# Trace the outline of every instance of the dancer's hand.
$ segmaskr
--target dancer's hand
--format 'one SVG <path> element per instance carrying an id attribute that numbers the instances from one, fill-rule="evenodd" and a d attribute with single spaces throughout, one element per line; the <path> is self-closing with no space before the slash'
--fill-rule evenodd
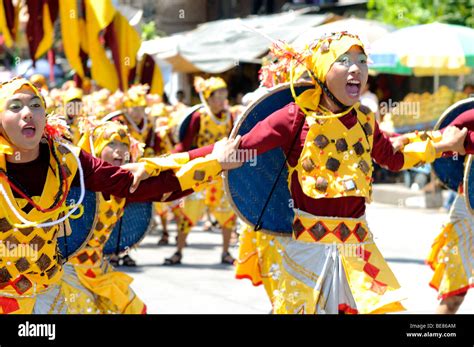
<path id="1" fill-rule="evenodd" d="M 403 149 L 404 146 L 409 143 L 409 139 L 403 135 L 399 136 L 394 136 L 389 138 L 390 142 L 391 141 L 393 148 L 393 152 L 395 153 L 400 150 Z"/>
<path id="2" fill-rule="evenodd" d="M 465 155 L 466 153 L 464 146 L 464 141 L 467 134 L 467 128 L 460 129 L 455 126 L 448 126 L 444 131 L 442 136 L 442 140 L 439 142 L 434 144 L 437 152 L 447 152 L 449 151 L 457 153 L 461 155 Z"/>
<path id="3" fill-rule="evenodd" d="M 238 149 L 240 144 L 241 138 L 240 134 L 234 139 L 229 139 L 226 137 L 219 141 L 215 143 L 213 150 L 211 155 L 217 159 L 221 166 L 223 170 L 229 170 L 234 169 L 239 167 L 243 164 L 236 155 Z"/>
<path id="4" fill-rule="evenodd" d="M 138 187 L 141 181 L 148 179 L 151 176 L 146 172 L 144 163 L 128 163 L 130 164 L 125 164 L 120 167 L 132 173 L 133 175 L 133 182 L 129 189 L 130 193 L 134 193 Z"/>

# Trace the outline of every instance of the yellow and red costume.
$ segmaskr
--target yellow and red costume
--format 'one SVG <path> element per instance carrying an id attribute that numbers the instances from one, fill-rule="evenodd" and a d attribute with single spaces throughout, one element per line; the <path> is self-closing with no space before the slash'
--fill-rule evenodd
<path id="1" fill-rule="evenodd" d="M 358 103 L 336 115 L 319 104 L 323 90 L 316 80 L 324 84 L 329 70 L 339 57 L 355 45 L 364 50 L 362 42 L 355 36 L 345 33 L 339 33 L 320 40 L 302 53 L 285 55 L 295 57 L 290 66 L 290 76 L 295 75 L 292 67 L 304 67 L 310 71 L 314 80 L 314 87 L 305 91 L 299 96 L 293 95 L 296 103 L 290 103 L 258 123 L 255 127 L 242 137 L 240 150 L 256 150 L 259 155 L 279 146 L 288 155 L 287 162 L 289 171 L 288 183 L 295 211 L 292 236 L 283 247 L 281 270 L 277 289 L 272 294 L 274 313 L 385 313 L 403 310 L 400 285 L 374 243 L 372 235 L 365 219 L 365 204 L 371 199 L 372 181 L 372 159 L 394 171 L 409 168 L 421 162 L 432 162 L 435 158 L 436 152 L 431 140 L 413 142 L 404 147 L 403 151 L 394 152 L 390 140 L 380 131 L 372 113 Z M 205 154 L 213 150 L 211 146 L 191 152 L 191 156 Z"/>
<path id="2" fill-rule="evenodd" d="M 179 228 L 186 233 L 199 221 L 207 210 L 212 214 L 219 224 L 221 228 L 234 229 L 236 224 L 236 216 L 224 194 L 222 178 L 218 177 L 215 181 L 209 184 L 204 191 L 187 197 L 182 204 L 177 205 L 173 207 L 173 211 L 177 219 Z M 224 111 L 217 115 L 212 114 L 207 104 L 192 114 L 189 126 L 186 132 L 184 139 L 175 147 L 174 152 L 180 152 L 194 148 L 199 148 L 216 142 L 229 135 L 232 129 L 233 123 L 232 117 L 228 111 Z M 213 92 L 227 87 L 225 81 L 218 77 L 213 77 L 206 80 L 200 78 L 196 78 L 195 85 L 196 90 L 202 95 L 204 101 L 208 99 Z"/>
<path id="3" fill-rule="evenodd" d="M 130 172 L 103 162 L 84 151 L 62 140 L 64 131 L 59 124 L 46 123 L 44 140 L 39 145 L 39 157 L 35 160 L 20 164 L 8 161 L 6 157 L 14 155 L 14 149 L 5 132 L 0 137 L 0 167 L 2 171 L 0 179 L 0 239 L 1 243 L 0 266 L 0 313 L 18 313 L 23 314 L 40 313 L 98 313 L 103 308 L 97 305 L 94 295 L 78 279 L 77 273 L 69 267 L 63 267 L 63 258 L 57 248 L 57 236 L 70 230 L 68 220 L 77 205 L 66 200 L 71 185 L 133 201 L 159 201 L 181 197 L 192 192 L 192 188 L 204 185 L 206 179 L 220 173 L 221 168 L 217 160 L 211 157 L 189 161 L 189 153 L 182 153 L 176 158 L 163 158 L 152 160 L 145 165 L 153 176 L 142 183 L 133 194 L 129 192 L 134 177 Z M 7 99 L 25 88 L 40 97 L 38 90 L 25 79 L 14 79 L 0 86 L 0 116 L 4 115 Z M 117 290 L 123 289 L 126 282 L 122 281 Z"/>

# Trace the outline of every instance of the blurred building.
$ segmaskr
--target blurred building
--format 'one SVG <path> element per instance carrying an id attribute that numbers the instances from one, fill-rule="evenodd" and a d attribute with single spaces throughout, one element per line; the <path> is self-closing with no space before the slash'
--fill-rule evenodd
<path id="1" fill-rule="evenodd" d="M 143 22 L 155 21 L 159 30 L 169 34 L 195 29 L 198 24 L 214 20 L 231 18 L 244 17 L 253 14 L 268 14 L 280 12 L 287 0 L 181 0 L 117 0 L 118 3 L 141 9 L 143 9 Z"/>

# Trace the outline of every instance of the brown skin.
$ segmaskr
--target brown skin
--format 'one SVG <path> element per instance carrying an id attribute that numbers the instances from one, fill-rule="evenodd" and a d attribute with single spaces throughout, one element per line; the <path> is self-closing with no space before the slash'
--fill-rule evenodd
<path id="1" fill-rule="evenodd" d="M 7 155 L 7 161 L 11 162 L 22 163 L 33 161 L 39 156 L 39 146 L 44 130 L 46 122 L 45 111 L 40 98 L 29 88 L 25 86 L 16 93 L 7 99 L 4 111 L 0 121 L 1 127 L 1 133 L 7 137 L 14 149 L 14 155 Z M 33 136 L 25 134 L 28 127 L 33 127 Z"/>
<path id="2" fill-rule="evenodd" d="M 209 98 L 207 100 L 210 109 L 213 114 L 218 114 L 222 112 L 227 109 L 228 105 L 228 93 L 227 89 L 223 88 L 217 90 L 213 92 Z"/>
<path id="3" fill-rule="evenodd" d="M 130 156 L 129 151 L 129 146 L 126 144 L 116 140 L 114 140 L 104 147 L 100 156 L 102 160 L 103 160 L 114 166 L 120 166 L 128 162 Z"/>
<path id="4" fill-rule="evenodd" d="M 464 296 L 453 296 L 445 298 L 441 301 L 436 311 L 437 314 L 455 314 L 458 310 L 464 300 Z"/>
<path id="5" fill-rule="evenodd" d="M 342 55 L 338 59 L 331 67 L 326 76 L 326 85 L 333 95 L 343 104 L 349 106 L 356 104 L 359 100 L 361 92 L 364 89 L 368 79 L 368 72 L 367 59 L 361 47 L 357 46 L 352 46 L 349 51 Z M 321 104 L 331 110 L 332 112 L 337 113 L 342 111 L 324 92 L 321 99 Z M 349 80 L 355 80 L 360 82 L 359 94 L 355 97 L 347 93 L 346 87 Z"/>
<path id="6" fill-rule="evenodd" d="M 130 116 L 137 125 L 141 124 L 145 117 L 145 108 L 141 106 L 139 107 L 130 107 L 128 108 L 128 112 Z"/>

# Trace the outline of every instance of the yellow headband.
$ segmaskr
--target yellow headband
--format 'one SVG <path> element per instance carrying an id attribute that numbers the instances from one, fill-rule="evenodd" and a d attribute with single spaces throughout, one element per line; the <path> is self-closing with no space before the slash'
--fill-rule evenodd
<path id="1" fill-rule="evenodd" d="M 90 136 L 92 136 L 94 151 L 95 156 L 99 157 L 106 146 L 110 143 L 115 140 L 125 144 L 130 147 L 130 139 L 127 133 L 127 127 L 117 122 L 112 121 L 108 121 L 96 127 L 92 132 L 86 131 L 81 140 L 78 144 L 82 149 L 89 153 L 92 153 L 90 146 L 91 145 Z"/>
<path id="2" fill-rule="evenodd" d="M 355 35 L 350 34 L 346 32 L 339 32 L 322 38 L 313 45 L 309 47 L 308 53 L 303 58 L 303 62 L 307 69 L 310 69 L 313 74 L 323 83 L 325 83 L 327 74 L 333 64 L 340 56 L 348 51 L 353 46 L 358 46 L 364 51 L 364 46 L 360 39 Z M 305 109 L 316 110 L 319 104 L 322 91 L 321 87 L 314 81 L 315 85 L 315 89 L 310 89 L 304 92 L 295 99 L 296 103 L 301 107 Z M 292 68 L 294 72 L 298 68 L 299 62 L 294 61 Z"/>
<path id="3" fill-rule="evenodd" d="M 82 100 L 83 96 L 83 93 L 81 89 L 74 87 L 70 88 L 65 92 L 63 99 L 63 103 L 66 104 L 71 101 L 74 100 Z"/>
<path id="4" fill-rule="evenodd" d="M 44 75 L 40 74 L 34 74 L 30 77 L 30 81 L 32 84 L 37 83 L 41 84 L 41 87 L 44 89 L 48 89 L 47 84 L 46 78 Z"/>
<path id="5" fill-rule="evenodd" d="M 27 80 L 23 78 L 16 77 L 0 85 L 0 112 L 5 111 L 5 106 L 8 99 L 19 91 L 23 87 L 25 86 L 31 90 L 34 94 L 40 98 L 43 108 L 45 108 L 45 105 L 43 97 L 35 86 Z"/>
<path id="6" fill-rule="evenodd" d="M 208 99 L 213 92 L 217 90 L 227 88 L 227 84 L 226 83 L 222 78 L 218 77 L 212 77 L 206 80 L 201 77 L 195 77 L 194 81 L 194 85 L 195 89 L 198 93 L 202 93 L 202 95 L 206 98 L 204 99 Z"/>

